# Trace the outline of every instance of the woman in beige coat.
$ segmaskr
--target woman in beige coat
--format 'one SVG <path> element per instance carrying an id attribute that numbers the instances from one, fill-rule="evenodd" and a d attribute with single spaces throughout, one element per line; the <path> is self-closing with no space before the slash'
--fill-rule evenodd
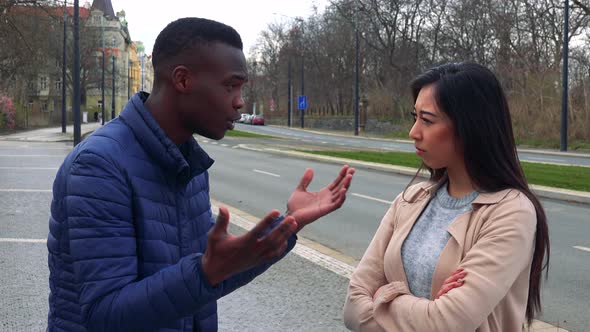
<path id="1" fill-rule="evenodd" d="M 429 181 L 410 186 L 397 197 L 383 219 L 373 239 L 351 279 L 344 310 L 344 322 L 350 330 L 360 331 L 521 331 L 526 320 L 531 321 L 540 308 L 540 287 L 542 272 L 548 265 L 549 242 L 546 216 L 540 202 L 529 189 L 517 156 L 507 101 L 500 84 L 492 72 L 480 65 L 468 63 L 453 63 L 431 69 L 414 80 L 411 86 L 415 102 L 415 123 L 410 132 L 418 154 L 431 175 Z"/>

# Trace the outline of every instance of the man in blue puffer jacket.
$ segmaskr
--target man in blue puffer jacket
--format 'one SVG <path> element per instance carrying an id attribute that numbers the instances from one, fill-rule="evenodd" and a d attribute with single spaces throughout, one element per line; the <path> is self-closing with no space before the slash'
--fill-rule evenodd
<path id="1" fill-rule="evenodd" d="M 217 331 L 217 299 L 248 283 L 284 256 L 295 244 L 297 232 L 305 225 L 341 207 L 355 169 L 344 166 L 332 184 L 314 193 L 305 190 L 313 177 L 311 169 L 305 172 L 299 185 L 288 200 L 285 218 L 274 209 L 251 231 L 237 237 L 227 234 L 229 212 L 222 207 L 215 222 L 211 210 L 207 169 L 214 163 L 193 138 L 194 133 L 213 139 L 221 139 L 239 116 L 237 110 L 244 106 L 241 89 L 247 80 L 247 71 L 240 36 L 233 28 L 217 22 L 198 18 L 184 18 L 171 23 L 158 35 L 153 52 L 155 79 L 152 95 L 141 92 L 132 97 L 119 117 L 98 130 L 77 146 L 66 158 L 55 179 L 48 240 L 50 280 L 48 331 Z"/>

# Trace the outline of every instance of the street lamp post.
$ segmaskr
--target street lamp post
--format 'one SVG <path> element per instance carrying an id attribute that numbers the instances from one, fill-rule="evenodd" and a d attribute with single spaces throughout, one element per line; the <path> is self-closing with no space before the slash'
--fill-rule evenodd
<path id="1" fill-rule="evenodd" d="M 291 66 L 291 56 L 289 53 L 288 68 L 288 126 L 291 127 L 292 123 L 292 86 L 291 71 L 292 73 Z M 304 62 L 303 45 L 302 41 L 301 48 L 301 95 L 304 95 Z M 274 13 L 272 14 L 277 15 L 292 19 L 300 23 L 301 25 L 301 31 L 303 35 L 303 24 L 304 20 L 299 17 L 294 17 L 286 15 L 279 13 Z M 301 128 L 304 128 L 304 110 L 301 110 L 301 116 L 300 120 L 301 124 Z"/>
<path id="2" fill-rule="evenodd" d="M 74 25 L 73 29 L 74 43 L 74 59 L 73 64 L 74 68 L 73 73 L 73 96 L 74 94 L 73 103 L 74 131 L 74 146 L 81 142 L 81 136 L 80 107 L 81 103 L 80 84 L 80 56 L 79 33 L 79 0 L 74 0 Z"/>
<path id="3" fill-rule="evenodd" d="M 102 65 L 101 88 L 101 97 L 102 95 L 101 104 L 101 124 L 104 125 L 106 116 L 105 111 L 105 73 L 106 61 L 104 34 L 104 20 L 103 22 L 104 17 L 102 15 L 101 18 L 101 27 L 102 49 Z"/>
<path id="4" fill-rule="evenodd" d="M 127 67 L 128 67 L 127 74 L 128 72 L 127 81 L 127 91 L 128 101 L 130 98 L 131 80 L 131 66 L 132 62 L 128 54 L 128 58 Z"/>
<path id="5" fill-rule="evenodd" d="M 289 54 L 288 65 L 288 127 L 291 127 L 292 107 L 292 90 L 291 71 L 291 58 Z"/>
<path id="6" fill-rule="evenodd" d="M 569 31 L 569 0 L 564 0 L 564 20 L 563 43 L 563 72 L 562 85 L 563 89 L 562 94 L 562 103 L 561 126 L 561 130 L 560 151 L 567 151 L 567 124 L 568 120 L 567 116 L 568 110 L 568 59 L 569 47 L 568 43 L 569 41 L 568 37 Z"/>
<path id="7" fill-rule="evenodd" d="M 304 88 L 304 59 L 303 50 L 302 48 L 301 55 L 301 96 L 303 96 L 305 95 Z M 305 109 L 302 108 L 301 111 L 301 121 L 300 119 L 301 124 L 301 128 L 304 128 L 304 123 Z"/>
<path id="8" fill-rule="evenodd" d="M 67 37 L 67 3 L 68 2 L 64 1 L 64 15 L 63 17 L 64 21 L 63 32 L 62 69 L 62 104 L 61 117 L 62 133 L 66 133 L 66 77 L 67 55 L 66 49 Z"/>
<path id="9" fill-rule="evenodd" d="M 112 40 L 112 103 L 111 120 L 115 118 L 115 68 L 115 52 L 114 54 L 115 46 L 115 37 L 113 37 Z"/>
<path id="10" fill-rule="evenodd" d="M 358 21 L 357 16 L 358 8 L 355 12 L 355 77 L 354 106 L 354 135 L 357 136 L 359 135 L 359 38 Z"/>
<path id="11" fill-rule="evenodd" d="M 144 91 L 145 89 L 144 83 L 145 81 L 145 55 L 142 51 L 141 58 L 141 91 Z"/>

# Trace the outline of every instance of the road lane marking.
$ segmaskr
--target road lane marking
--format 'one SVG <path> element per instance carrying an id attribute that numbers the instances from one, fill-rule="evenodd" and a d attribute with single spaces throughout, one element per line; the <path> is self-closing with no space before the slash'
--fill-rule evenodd
<path id="1" fill-rule="evenodd" d="M 253 169 L 253 171 L 259 173 L 275 177 L 280 177 L 280 175 L 264 171 L 256 169 Z"/>
<path id="2" fill-rule="evenodd" d="M 586 251 L 590 252 L 590 248 L 581 246 L 574 246 L 573 248 L 580 250 Z"/>
<path id="3" fill-rule="evenodd" d="M 52 190 L 48 189 L 14 189 L 8 188 L 10 189 L 0 189 L 0 192 L 52 192 Z"/>
<path id="4" fill-rule="evenodd" d="M 221 146 L 226 147 L 230 146 L 229 145 L 224 143 L 222 144 L 221 145 Z"/>
<path id="5" fill-rule="evenodd" d="M 379 202 L 384 203 L 389 205 L 393 203 L 390 201 L 385 200 L 369 196 L 361 194 L 355 193 L 351 193 L 352 196 L 354 196 L 362 198 Z"/>
<path id="6" fill-rule="evenodd" d="M 0 243 L 46 243 L 46 239 L 34 239 L 14 238 L 0 238 Z"/>
<path id="7" fill-rule="evenodd" d="M 57 167 L 0 167 L 0 169 L 11 170 L 56 170 L 59 168 Z"/>
<path id="8" fill-rule="evenodd" d="M 4 154 L 0 154 L 0 157 L 55 157 L 64 158 L 64 156 L 62 155 L 44 155 L 38 154 L 40 155 L 18 155 Z"/>

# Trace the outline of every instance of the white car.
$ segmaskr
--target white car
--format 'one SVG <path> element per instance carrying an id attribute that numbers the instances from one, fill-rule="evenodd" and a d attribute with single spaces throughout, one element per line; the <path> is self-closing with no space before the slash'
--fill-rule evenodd
<path id="1" fill-rule="evenodd" d="M 240 119 L 239 119 L 235 122 L 241 123 L 245 123 L 247 118 L 251 115 L 250 114 L 244 113 L 242 113 Z"/>

